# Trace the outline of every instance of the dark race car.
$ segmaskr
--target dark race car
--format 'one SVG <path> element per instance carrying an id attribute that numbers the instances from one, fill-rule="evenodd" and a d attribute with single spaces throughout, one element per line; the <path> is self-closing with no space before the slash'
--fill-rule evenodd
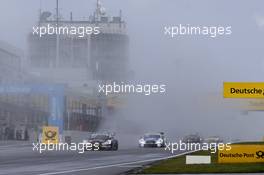
<path id="1" fill-rule="evenodd" d="M 114 150 L 114 151 L 118 150 L 118 140 L 114 138 L 114 135 L 112 134 L 104 134 L 97 133 L 99 134 L 92 134 L 90 138 L 86 140 L 83 140 L 83 143 L 91 143 L 93 146 L 95 151 L 96 150 Z"/>
<path id="2" fill-rule="evenodd" d="M 185 136 L 182 141 L 185 143 L 202 143 L 203 139 L 199 134 L 191 134 L 186 136 Z"/>

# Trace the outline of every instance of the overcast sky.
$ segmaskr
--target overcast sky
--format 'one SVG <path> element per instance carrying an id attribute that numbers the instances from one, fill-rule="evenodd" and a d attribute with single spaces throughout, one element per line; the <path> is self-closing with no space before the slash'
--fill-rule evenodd
<path id="1" fill-rule="evenodd" d="M 130 39 L 130 57 L 131 67 L 135 73 L 136 79 L 167 84 L 167 94 L 163 96 L 147 97 L 141 97 L 141 103 L 136 103 L 138 98 L 131 102 L 128 116 L 138 122 L 147 123 L 146 127 L 152 126 L 159 129 L 168 128 L 181 135 L 186 133 L 188 127 L 188 132 L 200 132 L 205 135 L 209 133 L 227 136 L 254 138 L 259 138 L 264 135 L 263 130 L 263 113 L 252 113 L 246 116 L 236 111 L 230 110 L 218 103 L 208 102 L 208 98 L 221 98 L 222 81 L 264 81 L 264 61 L 263 57 L 264 47 L 264 0 L 249 0 L 245 1 L 237 0 L 232 1 L 228 0 L 139 0 L 101 0 L 109 15 L 118 15 L 119 9 L 123 9 L 123 14 L 128 25 L 128 32 Z M 39 0 L 2 0 L 0 8 L 0 39 L 8 42 L 26 51 L 26 35 L 32 31 L 32 27 L 37 21 L 40 4 L 43 10 L 55 11 L 55 0 L 42 0 L 42 4 Z M 172 39 L 164 36 L 163 26 L 186 24 L 204 26 L 213 25 L 232 26 L 232 35 L 214 39 L 206 37 L 177 37 Z M 60 10 L 63 16 L 69 19 L 69 12 L 73 12 L 74 19 L 83 19 L 88 17 L 93 11 L 95 7 L 95 0 L 61 0 Z M 148 125 L 149 120 L 152 124 Z"/>

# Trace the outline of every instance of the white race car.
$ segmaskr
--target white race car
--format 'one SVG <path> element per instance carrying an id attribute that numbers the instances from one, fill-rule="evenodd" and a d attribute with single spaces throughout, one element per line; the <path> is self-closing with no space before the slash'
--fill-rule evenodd
<path id="1" fill-rule="evenodd" d="M 162 133 L 150 133 L 146 134 L 142 137 L 139 140 L 139 147 L 165 147 L 165 144 L 166 140 L 164 136 L 164 133 L 160 132 Z"/>

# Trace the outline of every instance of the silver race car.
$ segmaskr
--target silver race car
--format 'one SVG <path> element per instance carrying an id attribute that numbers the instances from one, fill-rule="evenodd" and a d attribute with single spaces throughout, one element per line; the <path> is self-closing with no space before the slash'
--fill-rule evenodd
<path id="1" fill-rule="evenodd" d="M 165 147 L 165 144 L 166 140 L 163 132 L 159 132 L 161 133 L 148 133 L 144 135 L 144 136 L 139 139 L 139 147 Z"/>

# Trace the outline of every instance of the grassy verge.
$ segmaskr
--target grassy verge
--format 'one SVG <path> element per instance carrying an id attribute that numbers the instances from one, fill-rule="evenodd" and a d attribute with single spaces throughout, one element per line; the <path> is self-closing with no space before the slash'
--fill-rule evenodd
<path id="1" fill-rule="evenodd" d="M 226 164 L 218 164 L 217 161 L 217 152 L 216 154 L 212 154 L 208 151 L 200 151 L 189 155 L 211 155 L 212 159 L 212 163 L 211 164 L 191 165 L 186 165 L 185 162 L 185 156 L 181 156 L 179 157 L 161 161 L 151 166 L 147 167 L 140 172 L 140 173 L 145 174 L 188 174 L 209 173 L 257 173 L 264 172 L 264 164 L 262 163 L 248 163 Z"/>

